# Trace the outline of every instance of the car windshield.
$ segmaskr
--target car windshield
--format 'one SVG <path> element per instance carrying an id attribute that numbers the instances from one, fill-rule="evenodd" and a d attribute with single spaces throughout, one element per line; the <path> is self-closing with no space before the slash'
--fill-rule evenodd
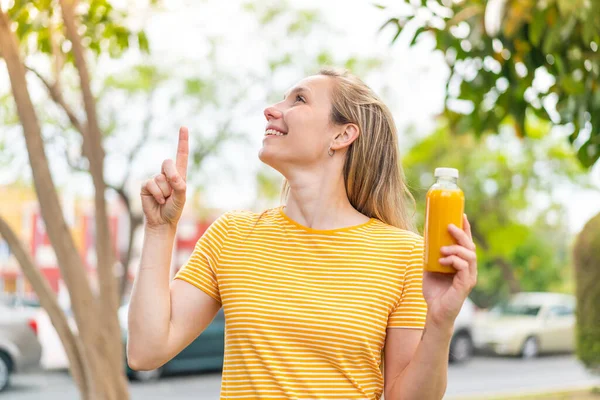
<path id="1" fill-rule="evenodd" d="M 542 306 L 537 305 L 517 303 L 508 303 L 506 304 L 502 304 L 497 307 L 496 312 L 502 315 L 513 316 L 537 316 Z"/>

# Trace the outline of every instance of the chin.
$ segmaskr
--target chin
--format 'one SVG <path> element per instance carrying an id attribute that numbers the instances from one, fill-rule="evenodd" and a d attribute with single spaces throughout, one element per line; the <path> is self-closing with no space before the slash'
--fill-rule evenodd
<path id="1" fill-rule="evenodd" d="M 272 168 L 280 173 L 285 176 L 284 172 L 286 169 L 285 167 L 286 163 L 280 158 L 271 152 L 262 148 L 258 154 L 260 161 Z"/>
<path id="2" fill-rule="evenodd" d="M 277 169 L 276 166 L 278 163 L 274 154 L 264 147 L 259 150 L 258 154 L 258 158 L 265 164 Z"/>

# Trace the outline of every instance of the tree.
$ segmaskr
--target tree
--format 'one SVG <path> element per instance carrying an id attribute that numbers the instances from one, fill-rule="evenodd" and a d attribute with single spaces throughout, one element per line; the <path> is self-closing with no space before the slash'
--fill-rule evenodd
<path id="1" fill-rule="evenodd" d="M 140 50 L 149 50 L 145 33 L 129 31 L 122 23 L 122 16 L 108 2 L 95 0 L 74 4 L 66 0 L 60 3 L 54 1 L 16 2 L 3 15 L 2 38 L 11 38 L 0 42 L 0 48 L 9 68 L 14 97 L 27 141 L 29 157 L 34 173 L 34 180 L 44 219 L 74 306 L 78 330 L 77 334 L 70 331 L 52 293 L 8 225 L 0 223 L 0 231 L 10 244 L 24 271 L 56 328 L 67 351 L 73 375 L 84 398 L 126 398 L 126 390 L 122 374 L 123 360 L 116 316 L 118 298 L 113 269 L 114 261 L 109 259 L 105 204 L 104 193 L 106 188 L 114 188 L 130 212 L 129 248 L 122 261 L 125 266 L 131 258 L 132 238 L 141 219 L 132 209 L 132 196 L 127 190 L 127 182 L 132 178 L 131 169 L 142 147 L 157 138 L 151 136 L 151 126 L 158 116 L 148 114 L 143 117 L 141 133 L 133 147 L 119 152 L 126 161 L 125 174 L 118 180 L 103 176 L 103 168 L 121 147 L 120 135 L 130 135 L 122 105 L 115 102 L 117 92 L 129 102 L 150 103 L 162 86 L 178 86 L 179 94 L 172 95 L 171 105 L 183 95 L 188 99 L 180 108 L 174 107 L 164 112 L 180 115 L 207 114 L 212 121 L 216 109 L 229 107 L 218 99 L 224 81 L 238 88 L 232 92 L 232 98 L 244 99 L 244 92 L 260 87 L 269 98 L 275 91 L 279 99 L 283 90 L 271 86 L 272 74 L 291 68 L 314 72 L 317 65 L 334 61 L 326 51 L 321 50 L 307 62 L 305 52 L 289 47 L 267 59 L 264 74 L 236 70 L 223 73 L 219 64 L 212 59 L 207 60 L 211 67 L 207 73 L 173 77 L 175 69 L 150 63 L 139 65 L 102 83 L 100 91 L 93 96 L 82 46 L 92 50 L 86 54 L 93 63 L 102 53 L 117 57 L 134 42 Z M 44 150 L 44 144 L 58 136 L 64 144 L 65 158 L 75 171 L 91 173 L 95 189 L 96 217 L 98 224 L 98 271 L 102 271 L 100 294 L 91 290 L 73 243 L 66 230 Z M 267 5 L 247 3 L 246 10 L 256 16 L 261 30 L 271 22 L 285 23 L 284 28 L 297 46 L 302 38 L 322 22 L 314 10 L 291 10 L 287 3 L 278 2 Z M 197 169 L 204 159 L 213 154 L 224 138 L 231 138 L 235 131 L 230 125 L 232 119 L 241 117 L 237 110 L 230 110 L 230 115 L 216 124 L 216 135 L 207 135 L 203 146 L 197 146 L 192 158 Z M 68 125 L 55 115 L 45 119 L 46 115 L 34 109 L 25 83 L 26 71 L 31 71 L 32 82 L 42 82 L 51 98 L 67 119 Z M 27 55 L 34 52 L 45 54 L 52 69 L 52 77 L 28 63 Z M 359 68 L 372 66 L 377 61 L 349 58 L 346 65 Z M 84 111 L 72 106 L 70 96 L 78 96 L 84 94 Z M 80 77 L 80 91 L 71 87 L 68 77 Z M 206 126 L 206 119 L 197 118 L 198 126 Z M 66 36 L 62 32 L 63 22 L 68 28 Z M 56 16 L 62 12 L 62 22 L 57 22 Z M 216 37 L 213 49 L 219 48 Z M 10 31 L 10 26 L 16 27 L 15 34 Z M 274 44 L 282 45 L 278 37 Z M 57 242 L 62 237 L 65 243 Z"/>
<path id="2" fill-rule="evenodd" d="M 176 131 L 177 126 L 168 126 L 185 120 L 194 144 L 190 158 L 188 186 L 201 192 L 208 177 L 202 170 L 206 160 L 219 156 L 218 151 L 227 143 L 247 144 L 253 132 L 244 131 L 243 127 L 236 126 L 236 122 L 258 111 L 248 105 L 248 93 L 252 91 L 256 102 L 264 104 L 280 98 L 286 88 L 275 87 L 273 76 L 295 69 L 299 75 L 314 72 L 324 65 L 336 63 L 362 72 L 378 67 L 379 61 L 374 59 L 351 57 L 336 60 L 329 52 L 326 46 L 314 49 L 314 54 L 304 51 L 301 45 L 308 36 L 329 30 L 319 11 L 305 7 L 294 8 L 287 2 L 246 2 L 241 13 L 258 22 L 257 31 L 253 32 L 248 27 L 248 35 L 260 37 L 262 44 L 272 49 L 264 60 L 264 69 L 245 69 L 236 64 L 233 68 L 223 62 L 222 57 L 229 48 L 222 43 L 228 39 L 220 36 L 198 38 L 208 44 L 209 49 L 200 69 L 194 64 L 186 60 L 157 61 L 151 58 L 124 71 L 108 77 L 103 83 L 98 98 L 98 106 L 106 121 L 103 129 L 108 159 L 123 166 L 121 177 L 107 177 L 108 187 L 114 190 L 122 201 L 129 216 L 129 236 L 128 245 L 120 260 L 123 270 L 120 293 L 126 293 L 127 273 L 133 252 L 132 246 L 137 228 L 142 224 L 142 214 L 132 206 L 134 196 L 138 196 L 137 187 L 133 193 L 131 183 L 138 177 L 132 171 L 145 147 L 170 138 L 158 132 L 154 125 L 158 124 L 163 131 Z M 73 158 L 68 154 L 71 146 L 66 140 L 65 156 L 73 170 L 85 170 L 85 161 L 80 159 L 80 153 Z M 289 34 L 286 41 L 268 32 L 279 32 L 281 29 Z M 140 119 L 130 110 L 144 109 L 147 113 Z M 153 106 L 157 99 L 170 105 L 167 109 Z M 218 160 L 222 169 L 228 167 L 223 160 Z M 130 145 L 132 135 L 137 135 L 134 145 Z M 146 177 L 157 171 L 147 171 Z M 64 136 L 65 129 L 61 129 L 60 134 Z M 262 97 L 258 99 L 256 93 L 261 93 Z M 277 26 L 276 30 L 268 29 Z"/>
<path id="3" fill-rule="evenodd" d="M 569 141 L 576 149 L 579 160 L 586 167 L 593 165 L 600 157 L 600 86 L 598 80 L 600 73 L 600 1 L 567 0 L 533 1 L 485 0 L 452 1 L 448 0 L 426 1 L 413 0 L 405 2 L 404 15 L 391 17 L 384 26 L 392 26 L 395 31 L 394 42 L 404 33 L 412 44 L 426 37 L 435 38 L 435 48 L 444 54 L 451 75 L 447 84 L 445 114 L 453 130 L 478 134 L 496 133 L 501 121 L 511 121 L 520 138 L 529 135 L 528 119 L 534 115 L 543 121 L 566 125 L 571 131 Z"/>
<path id="4" fill-rule="evenodd" d="M 574 249 L 574 261 L 576 272 L 576 285 L 578 318 L 577 341 L 577 354 L 579 358 L 590 369 L 600 373 L 600 310 L 597 306 L 600 302 L 600 292 L 598 292 L 598 279 L 600 279 L 600 268 L 598 268 L 598 250 L 600 246 L 600 215 L 597 215 L 588 222 L 578 237 Z"/>
<path id="5" fill-rule="evenodd" d="M 132 184 L 140 177 L 133 174 L 134 166 L 139 165 L 141 156 L 147 146 L 168 141 L 169 135 L 164 132 L 157 132 L 156 123 L 167 120 L 172 123 L 169 117 L 174 114 L 179 114 L 178 104 L 186 105 L 186 110 L 182 111 L 180 118 L 186 121 L 194 143 L 189 170 L 191 176 L 200 171 L 204 162 L 209 158 L 218 155 L 219 147 L 232 140 L 245 141 L 244 136 L 231 127 L 232 115 L 213 116 L 210 121 L 202 123 L 193 116 L 203 113 L 206 108 L 212 107 L 233 110 L 244 98 L 239 92 L 244 91 L 243 87 L 224 100 L 217 98 L 215 89 L 207 90 L 212 81 L 234 81 L 234 77 L 223 72 L 215 58 L 208 56 L 204 64 L 211 69 L 210 76 L 180 76 L 175 73 L 167 73 L 165 67 L 154 65 L 149 61 L 132 67 L 105 79 L 98 97 L 99 108 L 105 117 L 104 140 L 110 162 L 119 163 L 122 174 L 116 177 L 107 177 L 107 187 L 115 191 L 124 205 L 128 218 L 128 236 L 126 250 L 122 253 L 119 261 L 122 267 L 121 280 L 119 287 L 120 299 L 127 293 L 128 273 L 132 259 L 136 234 L 143 223 L 143 213 L 133 203 L 137 201 L 138 189 Z M 72 170 L 87 173 L 85 158 L 80 154 L 72 155 L 70 151 L 76 143 L 70 143 L 65 128 L 57 134 L 64 137 L 64 156 Z M 154 105 L 159 97 L 164 101 L 168 99 L 171 107 L 166 110 L 160 110 Z M 211 125 L 215 130 L 211 135 L 206 125 Z M 157 171 L 143 171 L 148 177 Z M 192 178 L 190 183 L 196 186 L 200 183 Z M 136 110 L 144 110 L 144 115 L 138 116 Z M 179 61 L 180 67 L 186 61 Z M 175 127 L 169 127 L 171 131 L 175 131 Z"/>
<path id="6" fill-rule="evenodd" d="M 69 293 L 78 330 L 77 334 L 70 331 L 65 317 L 39 271 L 27 256 L 22 245 L 6 223 L 0 223 L 0 232 L 10 245 L 57 331 L 65 347 L 73 377 L 84 399 L 124 399 L 128 397 L 124 369 L 120 327 L 117 318 L 118 295 L 106 208 L 104 170 L 104 150 L 102 146 L 102 132 L 98 121 L 96 99 L 92 92 L 90 72 L 86 58 L 104 53 L 116 56 L 123 52 L 134 41 L 142 49 L 147 49 L 147 40 L 143 32 L 132 32 L 123 25 L 124 14 L 115 10 L 108 1 L 96 0 L 86 2 L 41 0 L 29 2 L 15 1 L 7 11 L 0 9 L 0 52 L 8 70 L 13 96 L 22 126 L 35 187 L 43 219 Z M 38 114 L 33 105 L 26 78 L 27 70 L 31 71 L 44 82 L 54 102 L 60 106 L 82 138 L 82 152 L 87 160 L 95 191 L 94 201 L 95 209 L 97 270 L 100 285 L 96 292 L 92 290 L 86 271 L 65 222 L 45 151 Z M 74 113 L 66 100 L 61 78 L 67 70 L 75 72 L 79 80 L 80 97 L 84 107 L 85 121 Z M 46 54 L 53 68 L 53 80 L 43 79 L 43 75 L 26 64 L 30 53 Z"/>
<path id="7" fill-rule="evenodd" d="M 568 139 L 582 165 L 587 168 L 592 167 L 600 158 L 600 86 L 598 80 L 600 73 L 600 0 L 564 0 L 536 1 L 482 0 L 454 1 L 448 0 L 426 1 L 413 0 L 405 3 L 404 13 L 390 18 L 384 26 L 392 25 L 395 31 L 394 42 L 405 32 L 411 45 L 424 36 L 434 37 L 436 49 L 442 52 L 450 70 L 444 112 L 453 131 L 479 135 L 498 132 L 497 128 L 503 121 L 512 123 L 519 137 L 530 136 L 529 122 L 533 118 L 549 122 L 549 130 L 551 125 L 563 125 L 570 130 Z M 596 351 L 584 357 L 584 353 L 600 346 L 600 320 L 584 313 L 591 312 L 586 299 L 598 299 L 600 286 L 596 285 L 593 290 L 585 282 L 592 282 L 600 266 L 600 252 L 589 253 L 586 244 L 574 248 L 574 259 L 578 260 L 576 274 L 578 305 L 578 353 L 587 366 L 600 364 L 600 353 Z M 591 219 L 577 241 L 584 244 L 598 232 L 596 221 L 599 215 Z"/>
<path id="8" fill-rule="evenodd" d="M 465 193 L 466 201 L 465 209 L 469 217 L 474 238 L 478 246 L 479 270 L 479 281 L 471 296 L 479 306 L 488 306 L 512 293 L 524 290 L 543 291 L 560 285 L 570 272 L 567 245 L 564 239 L 567 231 L 564 205 L 554 201 L 546 194 L 553 190 L 556 183 L 578 182 L 574 185 L 586 186 L 586 180 L 583 170 L 562 138 L 548 135 L 538 139 L 528 138 L 521 141 L 515 139 L 510 127 L 504 127 L 505 132 L 499 137 L 489 135 L 478 139 L 471 136 L 459 136 L 451 134 L 446 126 L 442 125 L 438 130 L 420 141 L 408 151 L 403 160 L 408 182 L 419 206 L 424 205 L 426 191 L 433 182 L 433 170 L 440 165 L 458 168 L 461 174 L 460 186 Z M 418 207 L 418 225 L 422 227 L 424 220 L 424 208 Z M 538 206 L 540 196 L 550 201 Z"/>
<path id="9" fill-rule="evenodd" d="M 206 159 L 217 156 L 220 147 L 228 141 L 247 142 L 247 133 L 232 125 L 235 120 L 245 117 L 249 110 L 240 106 L 247 101 L 247 92 L 262 87 L 271 88 L 273 75 L 294 65 L 302 69 L 316 69 L 313 59 L 308 62 L 288 48 L 283 57 L 273 53 L 265 60 L 266 68 L 263 74 L 247 71 L 238 67 L 232 70 L 218 58 L 223 50 L 221 37 L 203 37 L 198 39 L 209 43 L 210 50 L 204 59 L 201 71 L 188 60 L 155 60 L 149 55 L 142 62 L 100 81 L 97 97 L 97 108 L 103 117 L 100 123 L 107 157 L 106 164 L 119 163 L 122 173 L 115 176 L 107 176 L 107 187 L 115 191 L 125 207 L 129 220 L 127 248 L 119 254 L 122 268 L 120 289 L 121 297 L 126 293 L 128 271 L 133 255 L 133 245 L 136 232 L 143 221 L 141 213 L 135 206 L 136 187 L 132 184 L 142 175 L 131 171 L 139 164 L 145 148 L 168 138 L 166 125 L 186 120 L 194 144 L 190 168 L 190 187 L 199 189 L 203 182 L 202 165 Z M 55 112 L 52 104 L 44 104 L 37 113 L 43 123 L 44 140 L 59 148 L 59 159 L 51 160 L 51 164 L 66 162 L 74 173 L 89 174 L 87 160 L 81 150 L 81 136 L 76 125 L 70 123 L 81 110 L 73 106 L 66 115 L 72 118 L 65 121 L 62 108 Z M 307 9 L 293 10 L 288 3 L 269 4 L 245 3 L 245 12 L 252 18 L 259 20 L 261 32 L 272 24 L 281 24 L 294 40 L 301 39 L 315 29 L 324 27 L 316 11 Z M 56 91 L 48 79 L 34 69 L 30 69 L 52 94 Z M 1 120 L 7 125 L 16 122 L 6 102 L 1 102 L 7 111 Z M 65 78 L 60 87 L 67 95 L 74 90 Z M 282 41 L 267 35 L 265 43 L 275 45 Z M 318 57 L 331 59 L 326 52 L 321 52 Z M 169 104 L 168 108 L 154 106 L 165 102 Z M 144 171 L 144 177 L 153 174 L 154 170 Z M 144 49 L 149 45 L 142 34 Z M 140 117 L 138 110 L 144 110 L 145 114 Z M 267 90 L 266 97 L 273 95 Z M 135 143 L 131 144 L 132 135 Z"/>

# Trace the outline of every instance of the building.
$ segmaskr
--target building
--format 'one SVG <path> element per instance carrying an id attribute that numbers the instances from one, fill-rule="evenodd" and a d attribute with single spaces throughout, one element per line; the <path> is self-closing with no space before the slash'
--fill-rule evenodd
<path id="1" fill-rule="evenodd" d="M 34 191 L 31 187 L 23 185 L 0 186 L 0 194 L 3 200 L 0 206 L 0 215 L 6 220 L 29 251 L 34 261 L 44 275 L 64 306 L 68 307 L 68 297 L 55 254 L 51 245 Z M 91 284 L 95 286 L 97 281 L 96 266 L 94 210 L 93 200 L 61 196 L 61 201 L 66 221 L 89 276 Z M 200 220 L 194 216 L 192 211 L 187 209 L 179 224 L 174 249 L 173 263 L 171 267 L 172 274 L 185 262 L 191 253 L 198 239 L 210 224 L 211 220 Z M 14 294 L 26 298 L 35 298 L 35 294 L 22 273 L 20 267 L 8 247 L 7 243 L 0 238 L 0 292 Z M 113 248 L 117 262 L 123 259 L 128 247 L 129 220 L 125 207 L 117 197 L 107 203 Z M 137 270 L 142 239 L 138 231 L 128 273 L 129 288 Z M 123 267 L 116 270 L 121 272 Z"/>

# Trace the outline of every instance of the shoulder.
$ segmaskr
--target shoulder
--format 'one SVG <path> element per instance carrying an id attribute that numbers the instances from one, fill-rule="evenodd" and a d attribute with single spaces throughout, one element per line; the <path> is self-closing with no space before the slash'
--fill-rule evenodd
<path id="1" fill-rule="evenodd" d="M 402 247 L 412 249 L 423 246 L 423 237 L 417 233 L 409 230 L 390 225 L 379 220 L 376 220 L 374 224 L 372 224 L 370 231 L 372 235 L 377 237 L 380 241 L 392 241 L 401 244 Z"/>
<path id="2" fill-rule="evenodd" d="M 273 224 L 277 222 L 277 217 L 279 208 L 272 208 L 260 212 L 256 212 L 248 210 L 238 209 L 228 211 L 221 215 L 217 220 L 222 224 L 226 226 L 228 230 L 245 231 L 243 230 L 255 228 L 258 224 Z"/>

